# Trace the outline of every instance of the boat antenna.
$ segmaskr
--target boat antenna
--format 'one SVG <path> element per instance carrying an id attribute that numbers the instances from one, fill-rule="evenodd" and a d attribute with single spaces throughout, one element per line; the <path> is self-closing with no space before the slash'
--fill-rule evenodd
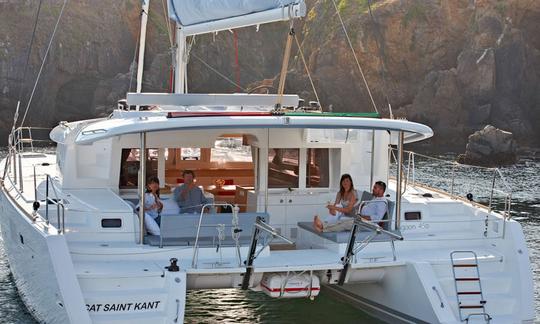
<path id="1" fill-rule="evenodd" d="M 343 20 L 335 0 L 332 0 L 333 5 L 335 9 L 340 22 L 342 28 L 349 46 L 352 52 L 355 62 L 360 73 L 366 88 L 373 107 L 376 113 L 378 113 L 378 110 L 371 92 L 362 68 L 351 41 Z"/>
<path id="2" fill-rule="evenodd" d="M 69 0 L 64 0 L 64 2 L 61 9 L 52 33 L 44 56 L 37 76 L 34 85 L 28 102 L 20 125 L 22 127 L 25 121 L 28 112 L 40 78 L 46 61 L 49 53 L 60 22 L 64 12 L 64 10 Z"/>

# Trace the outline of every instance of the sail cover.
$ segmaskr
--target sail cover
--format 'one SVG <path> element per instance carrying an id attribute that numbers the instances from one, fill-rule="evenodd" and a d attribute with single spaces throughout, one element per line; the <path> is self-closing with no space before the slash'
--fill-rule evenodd
<path id="1" fill-rule="evenodd" d="M 183 26 L 189 26 L 209 22 L 235 17 L 276 9 L 283 8 L 287 6 L 301 3 L 304 0 L 169 0 L 169 12 L 170 18 L 174 20 Z"/>

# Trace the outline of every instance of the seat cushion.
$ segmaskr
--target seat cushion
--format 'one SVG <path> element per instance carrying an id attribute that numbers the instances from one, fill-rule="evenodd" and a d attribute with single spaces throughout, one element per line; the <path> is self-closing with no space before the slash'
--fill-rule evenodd
<path id="1" fill-rule="evenodd" d="M 313 226 L 313 222 L 299 222 L 298 227 L 313 233 L 319 236 L 337 243 L 347 243 L 350 235 L 350 231 L 332 232 L 323 232 L 321 233 L 315 230 Z"/>
<path id="2" fill-rule="evenodd" d="M 350 236 L 350 231 L 332 232 L 323 232 L 321 233 L 315 230 L 312 222 L 299 222 L 298 227 L 304 230 L 306 230 L 319 236 L 337 243 L 348 243 Z M 356 243 L 364 240 L 373 233 L 372 231 L 364 228 L 360 227 L 356 234 Z M 384 234 L 377 235 L 371 240 L 374 242 L 382 242 L 390 240 L 388 236 Z M 392 232 L 401 235 L 399 231 L 390 231 Z"/>

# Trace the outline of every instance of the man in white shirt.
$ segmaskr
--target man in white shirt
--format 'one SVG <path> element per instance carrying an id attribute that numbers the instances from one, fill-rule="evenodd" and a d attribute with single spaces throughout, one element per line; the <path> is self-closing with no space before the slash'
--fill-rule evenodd
<path id="1" fill-rule="evenodd" d="M 373 199 L 369 201 L 365 202 L 360 205 L 359 212 L 358 214 L 363 218 L 370 221 L 377 222 L 381 221 L 387 211 L 387 201 L 384 197 L 384 193 L 386 189 L 386 184 L 381 181 L 377 181 L 374 185 L 372 191 Z"/>
<path id="2" fill-rule="evenodd" d="M 369 221 L 378 222 L 382 220 L 387 211 L 387 201 L 384 195 L 386 188 L 386 184 L 382 181 L 377 181 L 374 185 L 372 189 L 373 198 L 372 199 L 361 204 L 359 210 L 358 215 L 364 219 Z M 352 217 L 345 218 L 335 223 L 330 224 L 322 222 L 318 217 L 315 217 L 314 222 L 314 228 L 319 232 L 331 232 L 350 231 L 354 223 L 354 218 Z"/>

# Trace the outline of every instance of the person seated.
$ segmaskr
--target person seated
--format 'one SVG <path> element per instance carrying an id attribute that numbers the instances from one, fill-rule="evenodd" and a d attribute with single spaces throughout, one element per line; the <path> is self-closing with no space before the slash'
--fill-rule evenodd
<path id="1" fill-rule="evenodd" d="M 195 180 L 195 173 L 191 170 L 184 170 L 182 174 L 184 179 L 184 183 L 175 188 L 173 192 L 173 198 L 178 204 L 181 213 L 196 213 L 200 214 L 202 210 L 203 205 L 210 203 L 210 199 L 206 198 L 202 190 L 196 185 Z"/>
<path id="2" fill-rule="evenodd" d="M 387 210 L 387 203 L 384 197 L 384 193 L 386 189 L 386 184 L 381 181 L 377 181 L 372 188 L 373 199 L 369 201 L 365 202 L 360 205 L 359 216 L 368 221 L 378 222 L 382 220 Z M 322 221 L 317 215 L 314 220 L 314 228 L 319 232 L 326 232 L 349 231 L 351 230 L 354 223 L 354 214 L 353 217 L 342 218 L 335 223 L 329 223 L 326 221 Z"/>
<path id="3" fill-rule="evenodd" d="M 147 181 L 146 189 L 146 193 L 144 195 L 144 224 L 146 229 L 149 234 L 154 235 L 160 235 L 160 213 L 163 208 L 163 204 L 159 197 L 159 179 L 156 177 L 150 177 Z"/>
<path id="4" fill-rule="evenodd" d="M 363 202 L 360 206 L 358 215 L 359 214 L 363 219 L 377 223 L 382 220 L 387 211 L 387 201 L 384 195 L 386 188 L 386 184 L 382 181 L 377 181 L 374 185 L 372 191 L 373 198 L 369 201 Z"/>
<path id="5" fill-rule="evenodd" d="M 340 190 L 337 194 L 334 204 L 329 204 L 326 206 L 329 212 L 327 216 L 322 219 L 317 215 L 314 218 L 314 227 L 319 232 L 333 232 L 346 230 L 352 226 L 354 214 L 354 209 L 357 199 L 352 178 L 349 174 L 343 174 L 340 180 Z"/>

